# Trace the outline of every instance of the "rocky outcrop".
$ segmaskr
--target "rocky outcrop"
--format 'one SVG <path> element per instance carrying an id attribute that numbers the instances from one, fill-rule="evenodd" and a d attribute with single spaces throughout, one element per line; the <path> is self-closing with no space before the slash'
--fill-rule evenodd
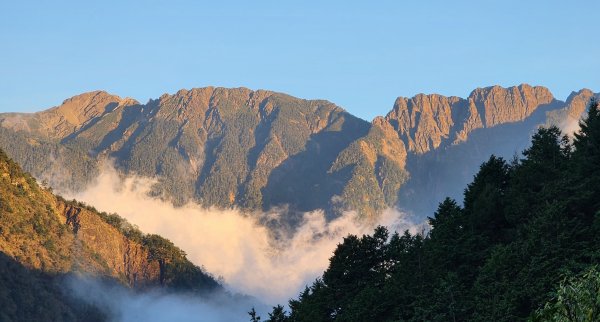
<path id="1" fill-rule="evenodd" d="M 567 134 L 571 134 L 579 129 L 579 120 L 586 114 L 586 110 L 592 97 L 600 98 L 600 94 L 596 94 L 588 89 L 583 89 L 577 92 L 572 92 L 568 97 L 563 108 L 551 111 L 547 113 L 547 118 L 546 125 L 553 125 L 557 126 Z"/>
<path id="2" fill-rule="evenodd" d="M 399 136 L 404 142 L 410 152 L 421 154 L 438 148 L 443 144 L 455 144 L 465 141 L 468 137 L 469 133 L 478 128 L 487 128 L 507 123 L 520 121 L 528 117 L 539 107 L 553 102 L 554 98 L 547 88 L 523 84 L 518 86 L 506 88 L 496 86 L 476 89 L 465 99 L 454 97 L 447 97 L 435 94 L 428 95 L 420 94 L 412 98 L 399 97 L 396 101 L 392 110 L 384 117 L 396 130 Z"/>
<path id="3" fill-rule="evenodd" d="M 85 244 L 87 249 L 92 249 L 96 257 L 102 260 L 108 275 L 121 279 L 131 287 L 140 287 L 158 284 L 160 275 L 159 262 L 149 260 L 149 252 L 138 242 L 129 239 L 114 227 L 105 222 L 95 214 L 88 210 L 58 201 L 57 206 L 59 213 L 65 217 L 67 225 L 73 230 L 76 240 Z"/>
<path id="4" fill-rule="evenodd" d="M 514 87 L 504 88 L 497 86 L 476 89 L 470 94 L 469 99 L 473 101 L 479 112 L 486 127 L 492 127 L 501 124 L 520 121 L 531 115 L 534 111 L 542 105 L 550 103 L 555 99 L 547 88 L 539 86 L 534 87 L 524 84 Z"/>
<path id="5" fill-rule="evenodd" d="M 385 118 L 396 130 L 399 136 L 404 142 L 410 151 L 421 153 L 437 148 L 442 142 L 442 140 L 449 137 L 451 130 L 454 126 L 456 121 L 453 117 L 453 111 L 464 108 L 465 101 L 457 97 L 447 97 L 435 94 L 428 95 L 420 94 L 410 99 L 401 97 L 397 99 L 391 112 L 388 113 Z"/>
<path id="6" fill-rule="evenodd" d="M 594 93 L 588 89 L 583 89 L 579 91 L 571 93 L 565 102 L 566 106 L 567 114 L 570 118 L 578 120 L 584 115 L 589 104 L 591 98 L 594 97 L 599 98 L 600 95 Z"/>

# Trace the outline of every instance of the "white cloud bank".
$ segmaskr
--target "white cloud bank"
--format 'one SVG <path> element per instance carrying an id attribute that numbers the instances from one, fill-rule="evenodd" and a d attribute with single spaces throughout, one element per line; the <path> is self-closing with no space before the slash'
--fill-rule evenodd
<path id="1" fill-rule="evenodd" d="M 281 233 L 275 239 L 268 229 L 258 224 L 256 219 L 261 216 L 278 216 L 275 212 L 263 214 L 247 214 L 235 209 L 228 210 L 206 209 L 192 203 L 176 209 L 169 203 L 146 195 L 154 182 L 150 179 L 132 176 L 122 180 L 111 166 L 105 166 L 93 184 L 83 192 L 67 195 L 92 205 L 102 211 L 115 212 L 140 228 L 143 232 L 159 234 L 169 239 L 185 251 L 192 262 L 205 267 L 208 272 L 221 277 L 232 290 L 257 297 L 270 305 L 287 302 L 289 298 L 296 297 L 300 291 L 323 273 L 336 246 L 349 234 L 371 234 L 374 226 L 354 221 L 355 213 L 349 212 L 330 222 L 326 221 L 322 211 L 307 212 L 300 227 L 292 234 Z M 401 212 L 390 209 L 382 213 L 378 224 L 390 227 L 390 230 L 403 231 L 408 229 L 414 234 L 421 228 L 407 219 Z"/>

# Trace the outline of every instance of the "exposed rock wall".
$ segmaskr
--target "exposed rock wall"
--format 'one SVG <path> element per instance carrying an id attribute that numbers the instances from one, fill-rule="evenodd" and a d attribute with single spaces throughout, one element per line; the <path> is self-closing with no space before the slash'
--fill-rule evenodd
<path id="1" fill-rule="evenodd" d="M 506 88 L 496 86 L 476 89 L 465 99 L 454 97 L 447 97 L 435 94 L 428 95 L 420 94 L 410 99 L 401 97 L 397 99 L 391 112 L 387 114 L 385 118 L 396 130 L 399 136 L 404 142 L 410 152 L 421 154 L 438 148 L 443 144 L 455 144 L 467 140 L 469 133 L 476 129 L 493 127 L 502 124 L 521 121 L 528 117 L 539 107 L 553 102 L 554 98 L 547 88 L 538 86 L 534 87 L 524 84 L 518 86 Z"/>
<path id="2" fill-rule="evenodd" d="M 99 257 L 106 266 L 109 275 L 121 279 L 129 285 L 137 287 L 148 285 L 157 284 L 159 280 L 160 272 L 158 262 L 149 260 L 148 251 L 139 243 L 129 239 L 114 227 L 106 223 L 95 214 L 86 209 L 69 205 L 59 201 L 58 204 L 58 209 L 61 214 L 66 220 L 66 224 L 73 230 L 76 240 L 81 242 L 94 252 L 95 256 Z M 73 256 L 81 256 L 81 254 L 73 254 Z"/>

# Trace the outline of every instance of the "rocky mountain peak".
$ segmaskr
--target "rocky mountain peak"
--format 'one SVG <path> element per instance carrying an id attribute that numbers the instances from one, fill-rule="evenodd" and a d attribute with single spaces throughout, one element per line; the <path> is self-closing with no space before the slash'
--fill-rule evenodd
<path id="1" fill-rule="evenodd" d="M 425 153 L 437 148 L 445 142 L 452 144 L 464 141 L 468 138 L 468 134 L 475 129 L 485 127 L 491 127 L 505 123 L 521 121 L 530 115 L 539 107 L 554 101 L 554 97 L 547 88 L 539 86 L 532 87 L 526 84 L 506 88 L 499 86 L 494 86 L 476 89 L 465 99 L 453 96 L 448 97 L 437 94 L 419 94 L 411 98 L 400 97 L 396 99 L 393 109 L 384 117 L 396 130 L 398 134 L 410 151 L 419 154 Z"/>
<path id="2" fill-rule="evenodd" d="M 571 134 L 579 129 L 579 121 L 586 112 L 590 99 L 594 96 L 600 99 L 600 93 L 594 93 L 588 89 L 582 89 L 576 92 L 574 90 L 568 97 L 565 102 L 565 106 L 563 108 L 551 111 L 547 113 L 547 119 L 546 124 L 547 126 L 551 125 L 558 126 L 561 130 L 567 134 Z"/>
<path id="3" fill-rule="evenodd" d="M 64 101 L 61 105 L 47 111 L 47 114 L 54 114 L 51 116 L 57 116 L 62 118 L 71 124 L 76 126 L 80 126 L 91 119 L 113 110 L 118 106 L 121 105 L 124 100 L 118 96 L 110 94 L 104 91 L 93 91 L 74 96 Z M 130 103 L 137 104 L 137 101 L 128 98 L 125 102 Z"/>
<path id="4" fill-rule="evenodd" d="M 592 96 L 596 95 L 590 90 L 585 88 L 576 92 L 572 92 L 567 99 L 565 103 L 568 107 L 568 115 L 575 119 L 579 119 L 586 109 Z"/>
<path id="5" fill-rule="evenodd" d="M 421 153 L 437 148 L 441 143 L 443 138 L 447 138 L 454 123 L 452 116 L 453 111 L 463 100 L 457 97 L 448 97 L 437 94 L 419 94 L 411 98 L 407 98 L 401 97 L 397 98 L 392 111 L 387 114 L 385 118 L 395 128 L 409 150 Z"/>
<path id="6" fill-rule="evenodd" d="M 270 91 L 260 90 L 255 91 L 242 87 L 238 88 L 206 87 L 201 88 L 182 89 L 171 95 L 167 94 L 162 95 L 157 101 L 150 101 L 157 104 L 160 110 L 159 114 L 169 118 L 176 118 L 182 120 L 194 119 L 205 115 L 207 113 L 229 114 L 238 112 L 242 108 L 248 108 L 252 110 L 257 114 L 264 111 L 264 106 L 263 101 L 276 93 Z"/>
<path id="7" fill-rule="evenodd" d="M 20 131 L 32 132 L 53 138 L 63 138 L 73 133 L 93 121 L 111 112 L 120 107 L 140 104 L 136 100 L 129 98 L 122 99 L 118 96 L 110 94 L 104 91 L 93 91 L 74 96 L 63 101 L 61 105 L 36 113 L 12 113 L 0 115 L 0 121 L 4 127 Z"/>
<path id="8" fill-rule="evenodd" d="M 522 85 L 505 88 L 498 85 L 484 88 L 477 88 L 469 95 L 469 99 L 473 100 L 486 127 L 491 127 L 503 123 L 521 121 L 532 113 L 541 105 L 547 104 L 551 103 L 554 99 L 553 95 L 546 87 L 538 86 L 533 87 L 527 84 L 520 84 Z"/>

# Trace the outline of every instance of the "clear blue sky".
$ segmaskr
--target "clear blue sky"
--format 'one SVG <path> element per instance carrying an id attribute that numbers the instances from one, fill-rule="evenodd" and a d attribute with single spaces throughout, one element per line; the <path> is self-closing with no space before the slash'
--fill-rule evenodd
<path id="1" fill-rule="evenodd" d="M 102 89 L 118 95 L 133 97 L 143 102 L 178 89 L 207 86 L 244 87 L 281 91 L 298 97 L 327 99 L 368 120 L 389 110 L 397 96 L 410 96 L 423 92 L 466 97 L 475 87 L 497 84 L 508 86 L 523 83 L 548 86 L 558 99 L 565 99 L 570 92 L 585 87 L 600 92 L 600 1 L 347 1 L 27 1 L 0 1 L 0 111 L 34 111 L 60 104 L 64 98 L 86 91 Z"/>

